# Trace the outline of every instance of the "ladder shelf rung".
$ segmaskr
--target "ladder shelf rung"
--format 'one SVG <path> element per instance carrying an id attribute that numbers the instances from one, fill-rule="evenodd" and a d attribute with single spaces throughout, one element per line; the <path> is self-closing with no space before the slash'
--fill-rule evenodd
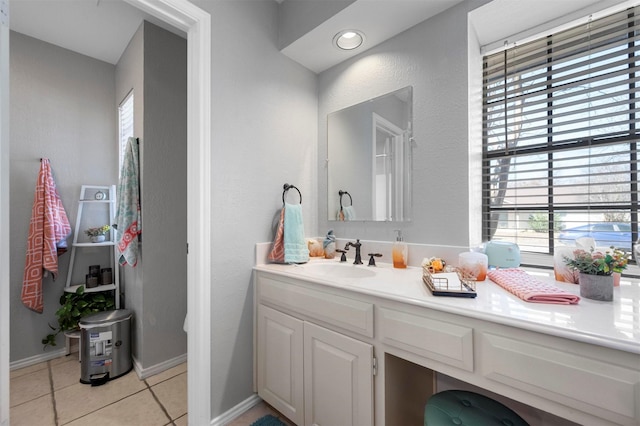
<path id="1" fill-rule="evenodd" d="M 86 293 L 101 292 L 115 290 L 117 285 L 111 284 L 99 285 L 95 287 L 90 288 L 86 288 L 84 284 L 77 284 L 79 285 L 74 285 L 64 288 L 64 291 L 68 293 L 75 293 L 79 287 L 85 287 L 84 292 Z"/>
<path id="2" fill-rule="evenodd" d="M 110 246 L 114 246 L 116 242 L 108 241 L 104 241 L 106 242 L 94 243 L 89 242 L 87 243 L 73 243 L 73 246 L 78 247 L 91 247 Z"/>

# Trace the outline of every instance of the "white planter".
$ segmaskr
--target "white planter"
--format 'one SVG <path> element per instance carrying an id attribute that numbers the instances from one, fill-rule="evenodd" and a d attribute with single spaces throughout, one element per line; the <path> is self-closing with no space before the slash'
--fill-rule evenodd
<path id="1" fill-rule="evenodd" d="M 89 240 L 93 243 L 98 243 L 103 242 L 106 240 L 106 236 L 104 235 L 99 235 L 95 236 L 91 236 Z"/>

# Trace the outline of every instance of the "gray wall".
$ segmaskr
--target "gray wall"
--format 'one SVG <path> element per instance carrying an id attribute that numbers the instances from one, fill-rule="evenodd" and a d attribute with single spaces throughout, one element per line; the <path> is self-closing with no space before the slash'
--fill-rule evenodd
<path id="1" fill-rule="evenodd" d="M 122 268 L 126 306 L 135 312 L 132 351 L 138 367 L 144 370 L 185 354 L 187 336 L 182 327 L 186 312 L 186 64 L 186 40 L 145 21 L 135 34 L 116 67 L 116 92 L 119 103 L 133 88 L 135 114 L 134 128 L 135 136 L 140 138 L 140 150 L 143 238 L 141 257 L 136 267 L 126 266 Z"/>
<path id="2" fill-rule="evenodd" d="M 323 159 L 327 151 L 326 114 L 409 85 L 413 86 L 414 137 L 417 143 L 413 153 L 413 196 L 412 221 L 400 225 L 407 242 L 461 246 L 469 246 L 469 204 L 468 137 L 467 12 L 487 1 L 466 1 L 343 63 L 319 74 L 319 111 L 318 156 Z M 399 228 L 397 223 L 327 222 L 327 170 L 319 166 L 319 234 L 324 235 L 327 229 L 334 228 L 337 238 L 356 238 L 385 241 L 394 241 L 393 229 Z"/>
<path id="3" fill-rule="evenodd" d="M 316 163 L 317 149 L 317 94 L 315 74 L 284 56 L 277 50 L 277 3 L 272 1 L 193 1 L 212 15 L 212 44 L 212 206 L 211 313 L 212 317 L 211 352 L 211 409 L 213 419 L 251 396 L 253 376 L 253 292 L 251 281 L 255 242 L 272 240 L 272 218 L 282 206 L 282 186 L 285 182 L 296 185 L 303 194 L 303 213 L 306 236 L 315 236 L 317 227 Z M 291 202 L 298 202 L 296 193 Z"/>
<path id="4" fill-rule="evenodd" d="M 115 67 L 116 97 L 116 105 L 120 104 L 132 89 L 134 92 L 134 135 L 144 141 L 144 25 L 140 25 Z M 140 253 L 137 266 L 134 268 L 130 266 L 119 267 L 121 280 L 121 289 L 123 306 L 134 311 L 135 317 L 132 321 L 132 356 L 137 360 L 141 359 L 143 349 L 141 345 L 142 337 L 142 322 L 138 319 L 143 317 L 143 287 L 144 253 Z"/>
<path id="5" fill-rule="evenodd" d="M 144 369 L 187 353 L 187 335 L 182 328 L 187 310 L 187 256 L 186 252 L 187 216 L 187 161 L 186 157 L 187 149 L 187 44 L 185 39 L 145 21 L 144 26 L 144 136 L 141 140 L 142 188 L 144 276 L 143 283 L 143 317 L 139 317 L 144 332 L 142 339 L 143 356 L 140 360 Z"/>
<path id="6" fill-rule="evenodd" d="M 115 86 L 113 66 L 11 31 L 10 40 L 10 112 L 11 116 L 10 143 L 11 251 L 10 255 L 11 299 L 11 362 L 43 354 L 43 346 L 40 341 L 50 330 L 48 324 L 58 324 L 55 315 L 66 279 L 70 253 L 63 254 L 59 259 L 59 278 L 54 282 L 51 277 L 43 279 L 44 299 L 44 314 L 34 313 L 23 306 L 20 300 L 28 230 L 36 180 L 39 170 L 41 157 L 49 157 L 58 189 L 73 229 L 75 222 L 81 184 L 109 185 L 117 183 L 116 115 L 114 107 Z M 65 340 L 59 336 L 57 348 L 48 347 L 46 351 L 59 350 Z"/>

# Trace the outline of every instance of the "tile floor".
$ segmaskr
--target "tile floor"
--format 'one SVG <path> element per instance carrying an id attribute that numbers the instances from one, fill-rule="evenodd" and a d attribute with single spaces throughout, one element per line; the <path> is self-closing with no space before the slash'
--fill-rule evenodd
<path id="1" fill-rule="evenodd" d="M 171 425 L 178 426 L 187 425 L 187 364 L 185 363 L 143 380 L 139 380 L 134 370 L 101 386 L 93 387 L 79 382 L 80 370 L 77 353 L 55 359 L 11 372 L 10 393 L 10 425 L 15 426 L 84 426 L 158 426 Z M 268 414 L 278 417 L 288 425 L 292 425 L 283 416 L 266 404 L 261 402 L 231 422 L 228 426 L 248 426 L 257 419 Z"/>
<path id="2" fill-rule="evenodd" d="M 10 425 L 15 426 L 58 426 L 65 425 L 74 426 L 89 425 L 98 426 L 107 425 L 138 426 L 187 425 L 187 367 L 185 363 L 143 380 L 139 380 L 134 371 L 100 386 L 93 387 L 79 382 L 80 370 L 77 353 L 17 370 L 11 371 L 10 392 Z"/>

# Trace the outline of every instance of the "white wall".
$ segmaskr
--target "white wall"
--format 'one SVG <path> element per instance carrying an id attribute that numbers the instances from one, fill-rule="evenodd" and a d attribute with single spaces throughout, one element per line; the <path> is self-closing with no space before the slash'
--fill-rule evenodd
<path id="1" fill-rule="evenodd" d="M 212 324 L 211 347 L 212 356 L 211 411 L 214 418 L 252 395 L 253 335 L 253 292 L 251 281 L 255 242 L 272 240 L 272 221 L 275 214 L 282 206 L 282 184 L 295 184 L 302 191 L 305 231 L 308 236 L 315 236 L 317 228 L 316 166 L 317 162 L 317 99 L 316 76 L 280 53 L 277 48 L 277 3 L 270 1 L 227 1 L 193 1 L 212 16 L 212 208 L 212 295 L 211 306 Z M 297 202 L 297 194 L 290 201 Z"/>
<path id="2" fill-rule="evenodd" d="M 10 88 L 11 92 L 10 111 L 11 116 L 10 145 L 11 250 L 10 257 L 11 295 L 11 362 L 43 354 L 41 339 L 51 332 L 48 324 L 58 324 L 55 315 L 65 283 L 70 254 L 66 253 L 59 257 L 59 278 L 54 282 L 51 277 L 43 279 L 44 299 L 44 314 L 37 314 L 24 307 L 20 300 L 29 224 L 36 180 L 42 156 L 50 159 L 57 187 L 73 229 L 75 221 L 81 184 L 109 185 L 117 182 L 117 151 L 114 147 L 116 129 L 114 66 L 17 33 L 12 32 L 10 39 Z M 57 348 L 47 348 L 47 352 L 60 349 L 65 340 L 59 335 Z"/>
<path id="3" fill-rule="evenodd" d="M 327 222 L 327 170 L 319 166 L 319 234 L 324 235 L 327 229 L 333 228 L 337 237 L 389 241 L 394 239 L 393 229 L 400 227 L 407 242 L 461 246 L 469 246 L 468 112 L 467 65 L 467 12 L 486 1 L 479 0 L 464 2 L 414 27 L 352 59 L 319 74 L 318 157 L 324 159 L 327 151 L 326 114 L 409 85 L 413 86 L 413 111 L 414 137 L 417 144 L 413 153 L 413 196 L 412 221 L 400 224 L 366 222 Z"/>

